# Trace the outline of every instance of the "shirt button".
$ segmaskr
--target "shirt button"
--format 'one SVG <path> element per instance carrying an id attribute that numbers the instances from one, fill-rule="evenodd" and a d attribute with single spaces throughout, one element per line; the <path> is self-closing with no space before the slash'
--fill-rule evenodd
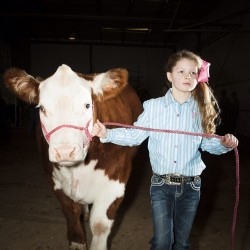
<path id="1" fill-rule="evenodd" d="M 177 114 L 177 117 L 179 117 L 179 114 Z"/>
<path id="2" fill-rule="evenodd" d="M 178 145 L 175 145 L 175 148 L 178 148 Z"/>
<path id="3" fill-rule="evenodd" d="M 176 163 L 176 161 L 173 162 Z"/>

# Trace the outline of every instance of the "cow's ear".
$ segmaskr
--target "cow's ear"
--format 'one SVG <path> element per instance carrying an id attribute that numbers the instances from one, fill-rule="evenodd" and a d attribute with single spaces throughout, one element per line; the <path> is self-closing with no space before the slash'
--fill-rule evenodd
<path id="1" fill-rule="evenodd" d="M 9 89 L 19 98 L 27 103 L 38 104 L 39 100 L 39 81 L 37 80 L 33 77 L 29 75 L 23 70 L 16 68 L 11 68 L 7 70 L 6 70 L 4 74 L 4 82 Z"/>
<path id="2" fill-rule="evenodd" d="M 120 68 L 116 68 L 110 70 L 105 73 L 98 74 L 95 76 L 91 82 L 91 86 L 93 91 L 94 98 L 100 101 L 106 100 L 113 97 L 117 95 L 127 86 L 128 82 L 128 71 L 125 69 Z"/>

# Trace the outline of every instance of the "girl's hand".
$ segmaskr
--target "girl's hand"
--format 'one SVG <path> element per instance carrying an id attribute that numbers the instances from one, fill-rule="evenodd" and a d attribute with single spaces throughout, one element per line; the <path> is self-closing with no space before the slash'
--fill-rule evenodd
<path id="1" fill-rule="evenodd" d="M 106 138 L 107 136 L 107 130 L 105 126 L 97 119 L 97 122 L 95 123 L 91 132 L 91 135 L 94 136 L 92 137 L 97 136 L 101 138 Z"/>
<path id="2" fill-rule="evenodd" d="M 234 135 L 230 134 L 226 134 L 221 140 L 222 145 L 228 148 L 233 148 L 238 146 L 238 140 Z"/>

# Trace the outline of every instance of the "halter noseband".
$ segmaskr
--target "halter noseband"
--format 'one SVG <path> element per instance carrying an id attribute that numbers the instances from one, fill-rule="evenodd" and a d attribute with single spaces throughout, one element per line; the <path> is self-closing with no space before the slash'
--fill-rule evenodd
<path id="1" fill-rule="evenodd" d="M 87 122 L 86 127 L 82 127 L 68 124 L 64 124 L 60 125 L 53 129 L 49 132 L 48 133 L 44 125 L 41 120 L 41 125 L 44 135 L 45 138 L 48 143 L 49 143 L 50 139 L 50 136 L 57 131 L 62 128 L 70 128 L 77 129 L 82 131 L 82 130 L 84 131 L 87 138 L 87 142 L 83 145 L 87 145 L 92 139 L 92 136 L 90 134 L 88 129 L 90 122 L 92 118 Z"/>

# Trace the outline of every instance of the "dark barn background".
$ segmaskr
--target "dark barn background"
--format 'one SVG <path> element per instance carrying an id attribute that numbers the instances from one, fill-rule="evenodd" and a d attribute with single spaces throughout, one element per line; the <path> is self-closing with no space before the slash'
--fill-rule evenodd
<path id="1" fill-rule="evenodd" d="M 238 96 L 235 107 L 239 113 L 238 117 L 233 117 L 231 109 L 228 122 L 220 127 L 218 132 L 233 132 L 239 139 L 240 167 L 241 179 L 240 200 L 235 237 L 235 250 L 250 250 L 250 219 L 249 186 L 248 177 L 250 173 L 249 166 L 250 108 L 250 66 L 249 62 L 250 50 L 250 4 L 248 0 L 231 1 L 223 0 L 199 1 L 189 0 L 6 0 L 0 0 L 0 85 L 1 107 L 0 152 L 0 249 L 67 249 L 65 221 L 61 213 L 59 205 L 48 188 L 37 151 L 32 121 L 34 108 L 18 100 L 8 92 L 3 83 L 2 76 L 6 69 L 13 66 L 21 68 L 35 76 L 47 77 L 54 73 L 60 64 L 67 64 L 74 70 L 82 73 L 103 72 L 115 67 L 126 67 L 129 72 L 131 85 L 135 88 L 142 101 L 162 95 L 162 88 L 167 84 L 164 68 L 166 60 L 170 54 L 179 49 L 189 49 L 200 54 L 202 58 L 211 63 L 210 72 L 210 84 L 219 99 L 223 93 L 230 98 Z M 204 185 L 200 207 L 195 223 L 191 239 L 194 250 L 222 250 L 230 248 L 232 219 L 235 200 L 235 158 L 233 152 L 223 156 L 214 157 L 204 153 L 204 158 L 207 168 L 203 174 Z M 146 145 L 143 144 L 135 162 L 125 201 L 120 210 L 112 241 L 114 250 L 130 249 L 134 250 L 149 249 L 148 243 L 152 231 L 148 190 L 150 179 L 150 168 L 148 160 Z"/>

